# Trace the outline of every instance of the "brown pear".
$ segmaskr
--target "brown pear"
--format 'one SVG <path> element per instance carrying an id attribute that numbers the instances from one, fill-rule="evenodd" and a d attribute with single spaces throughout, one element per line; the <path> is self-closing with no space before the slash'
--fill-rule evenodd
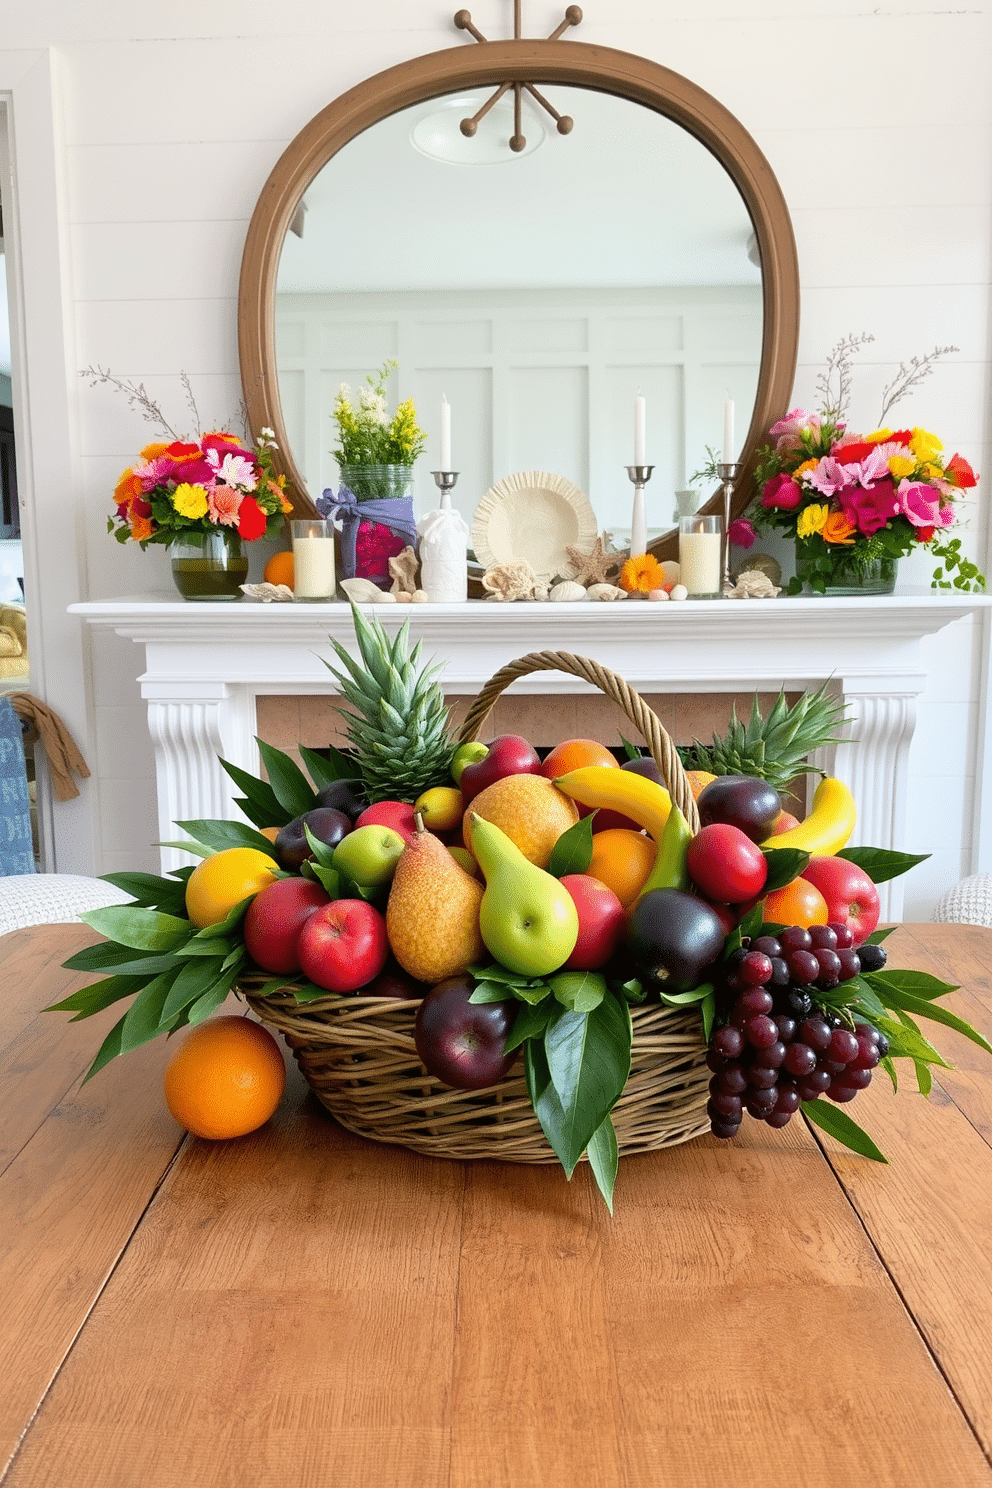
<path id="1" fill-rule="evenodd" d="M 432 985 L 461 972 L 485 954 L 479 926 L 479 914 L 484 886 L 464 870 L 437 837 L 425 830 L 414 833 L 398 859 L 386 908 L 387 936 L 396 960 L 410 976 Z"/>

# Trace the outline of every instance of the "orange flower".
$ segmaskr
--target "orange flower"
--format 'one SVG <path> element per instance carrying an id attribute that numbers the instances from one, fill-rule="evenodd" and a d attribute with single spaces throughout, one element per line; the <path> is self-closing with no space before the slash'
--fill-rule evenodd
<path id="1" fill-rule="evenodd" d="M 155 442 L 148 445 L 140 451 L 142 460 L 148 462 L 156 458 L 167 451 L 170 447 L 170 442 Z"/>
<path id="2" fill-rule="evenodd" d="M 129 506 L 134 497 L 142 495 L 142 488 L 140 480 L 136 477 L 132 468 L 128 468 L 123 472 L 118 481 L 114 493 L 114 505 L 119 506 Z"/>
<path id="3" fill-rule="evenodd" d="M 641 592 L 646 593 L 662 587 L 666 581 L 665 571 L 651 553 L 628 558 L 623 565 L 619 579 L 619 586 L 628 593 Z"/>
<path id="4" fill-rule="evenodd" d="M 131 516 L 129 522 L 132 540 L 139 542 L 151 537 L 155 529 L 153 521 L 149 517 Z"/>
<path id="5" fill-rule="evenodd" d="M 835 511 L 829 513 L 820 534 L 824 541 L 836 545 L 853 545 L 857 526 L 849 522 L 841 511 Z"/>

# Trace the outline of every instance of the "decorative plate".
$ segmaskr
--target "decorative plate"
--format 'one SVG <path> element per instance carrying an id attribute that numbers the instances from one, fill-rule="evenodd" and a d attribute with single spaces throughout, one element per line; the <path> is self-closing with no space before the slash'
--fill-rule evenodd
<path id="1" fill-rule="evenodd" d="M 471 535 L 476 558 L 487 569 L 526 559 L 540 579 L 571 578 L 576 570 L 566 551 L 567 545 L 589 554 L 597 537 L 597 520 L 587 496 L 571 482 L 557 475 L 532 471 L 512 474 L 492 486 L 478 504 L 473 519 Z"/>

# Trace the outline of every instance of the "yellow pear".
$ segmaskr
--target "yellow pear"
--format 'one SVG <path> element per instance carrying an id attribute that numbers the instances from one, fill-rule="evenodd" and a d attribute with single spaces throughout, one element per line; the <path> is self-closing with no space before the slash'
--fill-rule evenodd
<path id="1" fill-rule="evenodd" d="M 478 920 L 484 885 L 464 871 L 438 837 L 426 831 L 417 831 L 409 841 L 397 861 L 386 909 L 387 936 L 394 955 L 402 968 L 417 980 L 434 984 L 463 971 L 485 953 Z"/>
<path id="2" fill-rule="evenodd" d="M 578 809 L 573 801 L 544 776 L 531 774 L 515 774 L 501 778 L 482 790 L 472 801 L 471 810 L 465 813 L 463 832 L 465 846 L 472 852 L 471 817 L 473 812 L 499 828 L 533 865 L 546 870 L 555 844 L 560 835 L 578 820 Z"/>

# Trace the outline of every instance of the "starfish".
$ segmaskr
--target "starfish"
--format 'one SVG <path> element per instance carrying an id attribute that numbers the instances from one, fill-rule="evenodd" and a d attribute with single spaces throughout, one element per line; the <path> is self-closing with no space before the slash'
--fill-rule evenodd
<path id="1" fill-rule="evenodd" d="M 607 582 L 610 574 L 619 572 L 624 558 L 623 554 L 608 553 L 604 551 L 603 536 L 598 535 L 593 548 L 588 553 L 573 545 L 567 545 L 565 550 L 575 570 L 574 581 L 587 586 L 591 584 Z"/>

